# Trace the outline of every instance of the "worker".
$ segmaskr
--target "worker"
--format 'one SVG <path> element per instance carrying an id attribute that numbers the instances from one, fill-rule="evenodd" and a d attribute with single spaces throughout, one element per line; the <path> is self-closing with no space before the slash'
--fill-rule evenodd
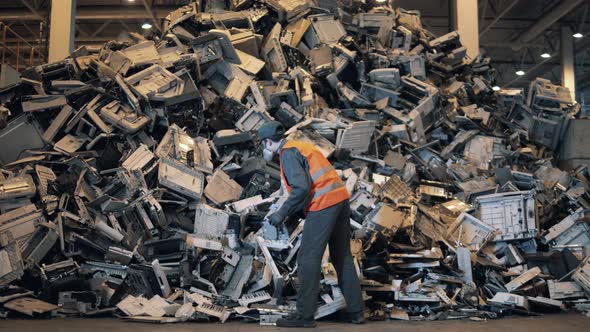
<path id="1" fill-rule="evenodd" d="M 284 139 L 285 129 L 278 121 L 272 121 L 264 124 L 258 131 L 258 137 L 264 148 L 263 154 L 266 160 L 270 160 L 274 154 L 279 153 L 281 177 L 289 196 L 282 206 L 269 217 L 269 222 L 276 226 L 282 225 L 286 218 L 302 210 L 306 216 L 301 242 L 297 258 L 299 286 L 296 312 L 277 321 L 278 327 L 315 327 L 315 313 L 317 308 L 321 271 L 321 261 L 327 245 L 329 244 L 330 259 L 337 272 L 338 282 L 347 304 L 348 321 L 357 324 L 364 323 L 363 313 L 364 308 L 359 281 L 353 262 L 350 246 L 351 239 L 349 193 L 332 165 L 314 145 L 304 142 Z"/>

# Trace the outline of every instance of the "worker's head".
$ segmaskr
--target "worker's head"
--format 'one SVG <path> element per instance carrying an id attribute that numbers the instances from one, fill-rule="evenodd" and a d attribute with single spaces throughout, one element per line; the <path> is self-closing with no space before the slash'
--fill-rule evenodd
<path id="1" fill-rule="evenodd" d="M 265 151 L 263 153 L 264 158 L 268 160 L 272 159 L 272 155 L 277 152 L 279 148 L 284 136 L 285 130 L 283 126 L 280 122 L 275 121 L 271 121 L 262 125 L 258 130 L 258 137 Z"/>

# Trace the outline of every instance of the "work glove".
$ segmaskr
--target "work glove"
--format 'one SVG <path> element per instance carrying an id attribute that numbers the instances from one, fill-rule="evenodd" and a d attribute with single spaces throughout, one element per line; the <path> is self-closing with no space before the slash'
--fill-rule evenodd
<path id="1" fill-rule="evenodd" d="M 280 226 L 284 221 L 284 217 L 276 213 L 273 213 L 268 219 L 269 223 L 272 225 L 276 227 Z"/>

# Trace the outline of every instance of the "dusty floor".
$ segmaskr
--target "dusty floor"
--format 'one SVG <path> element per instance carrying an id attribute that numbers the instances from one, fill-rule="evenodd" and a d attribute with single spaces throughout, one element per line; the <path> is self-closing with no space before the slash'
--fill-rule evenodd
<path id="1" fill-rule="evenodd" d="M 425 331 L 448 332 L 472 332 L 479 331 L 492 332 L 496 331 L 507 332 L 518 332 L 522 331 L 533 332 L 558 331 L 590 331 L 590 318 L 577 313 L 559 314 L 536 317 L 517 317 L 494 320 L 485 322 L 457 321 L 411 322 L 371 322 L 360 326 L 331 322 L 319 322 L 317 330 L 326 331 L 338 330 L 343 331 L 391 331 L 416 332 Z M 238 331 L 242 332 L 257 331 L 272 331 L 278 329 L 274 327 L 262 327 L 256 324 L 237 322 L 230 322 L 225 324 L 213 323 L 189 323 L 160 325 L 141 323 L 133 323 L 111 318 L 97 319 L 88 319 L 69 318 L 65 319 L 41 320 L 0 320 L 0 331 L 39 332 L 43 331 L 60 332 L 94 331 L 113 332 L 125 332 L 139 329 L 143 332 L 172 331 L 176 332 L 193 331 Z"/>

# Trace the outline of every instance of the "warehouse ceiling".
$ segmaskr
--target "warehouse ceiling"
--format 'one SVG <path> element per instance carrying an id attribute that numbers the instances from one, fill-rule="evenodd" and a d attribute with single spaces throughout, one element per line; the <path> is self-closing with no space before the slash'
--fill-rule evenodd
<path id="1" fill-rule="evenodd" d="M 494 66 L 498 69 L 498 85 L 505 87 L 522 87 L 534 77 L 541 76 L 560 83 L 559 41 L 560 25 L 568 25 L 576 32 L 581 32 L 585 37 L 575 40 L 576 72 L 579 90 L 584 94 L 590 95 L 590 18 L 587 14 L 590 4 L 589 0 L 479 0 L 480 40 L 482 51 L 492 58 Z M 192 1 L 184 0 L 77 0 L 76 35 L 75 45 L 100 45 L 106 41 L 119 37 L 123 31 L 145 32 L 140 25 L 147 22 L 157 27 L 171 10 Z M 18 44 L 18 64 L 21 69 L 33 62 L 43 62 L 43 55 L 36 52 L 31 59 L 30 47 L 43 51 L 46 46 L 41 37 L 47 28 L 51 0 L 0 0 L 0 21 L 8 25 L 23 41 L 9 31 L 6 38 L 8 48 L 5 61 L 15 66 L 17 62 L 16 49 Z M 449 0 L 394 0 L 394 6 L 420 11 L 427 28 L 439 36 L 449 31 Z M 540 56 L 544 52 L 551 54 L 551 58 L 545 59 Z M 519 76 L 514 73 L 518 70 L 524 70 L 525 76 Z"/>

